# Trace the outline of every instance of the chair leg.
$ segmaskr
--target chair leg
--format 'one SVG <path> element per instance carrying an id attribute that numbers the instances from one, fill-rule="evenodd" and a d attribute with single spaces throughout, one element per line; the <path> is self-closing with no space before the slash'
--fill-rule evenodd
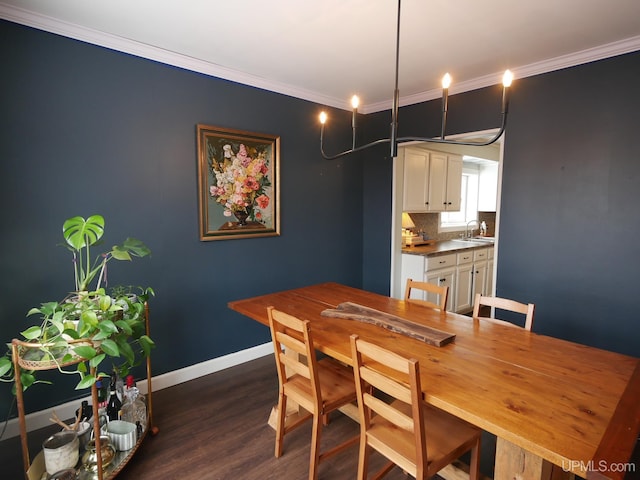
<path id="1" fill-rule="evenodd" d="M 313 424 L 310 454 L 309 475 L 309 480 L 317 480 L 320 452 L 321 436 L 322 432 L 323 414 L 315 413 L 312 420 Z"/>
<path id="2" fill-rule="evenodd" d="M 278 402 L 277 411 L 277 421 L 276 432 L 275 453 L 275 457 L 278 458 L 282 455 L 283 444 L 283 440 L 285 428 L 285 420 L 286 414 L 287 398 L 284 394 L 280 393 Z"/>
<path id="3" fill-rule="evenodd" d="M 470 465 L 469 476 L 469 480 L 478 480 L 480 477 L 479 465 L 480 447 L 480 438 L 479 436 L 476 443 L 473 447 L 471 451 Z"/>
<path id="4" fill-rule="evenodd" d="M 369 449 L 366 443 L 366 439 L 364 435 L 361 435 L 360 442 L 359 450 L 358 471 L 357 480 L 366 480 L 368 473 Z"/>

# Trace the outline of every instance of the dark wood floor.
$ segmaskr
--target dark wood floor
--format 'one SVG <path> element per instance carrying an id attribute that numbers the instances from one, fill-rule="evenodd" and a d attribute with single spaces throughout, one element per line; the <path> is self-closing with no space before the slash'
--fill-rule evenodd
<path id="1" fill-rule="evenodd" d="M 122 480 L 168 479 L 195 480 L 225 480 L 230 479 L 253 480 L 275 479 L 282 480 L 306 479 L 308 475 L 309 444 L 311 432 L 310 426 L 306 425 L 285 436 L 285 453 L 278 459 L 273 455 L 275 432 L 266 424 L 271 408 L 277 400 L 277 375 L 272 355 L 251 362 L 156 392 L 154 396 L 154 421 L 160 432 L 155 436 L 148 436 L 133 459 L 117 477 Z M 357 468 L 357 446 L 321 463 L 318 479 L 337 480 L 355 479 Z M 22 459 L 18 437 L 0 442 L 0 479 L 22 479 Z M 341 440 L 358 434 L 358 424 L 337 412 L 323 434 L 323 445 L 337 444 Z M 33 452 L 37 452 L 42 441 L 53 432 L 48 428 L 29 434 Z M 399 470 L 394 470 L 386 478 L 391 480 L 408 478 Z M 383 458 L 373 458 L 376 466 L 383 465 Z"/>
<path id="2" fill-rule="evenodd" d="M 288 480 L 307 479 L 311 428 L 307 425 L 285 436 L 285 454 L 277 460 L 273 454 L 275 433 L 267 424 L 268 415 L 277 398 L 277 376 L 273 356 L 267 356 L 262 358 L 154 393 L 154 421 L 160 432 L 155 436 L 148 436 L 133 459 L 118 476 L 119 480 L 175 479 L 188 480 L 260 480 L 269 479 Z M 357 474 L 357 446 L 322 463 L 319 472 L 319 480 L 352 480 Z M 0 477 L 4 480 L 23 479 L 19 437 L 0 441 Z M 323 445 L 331 445 L 358 433 L 358 425 L 338 412 L 324 432 Z M 483 446 L 482 473 L 492 477 L 492 457 L 495 446 L 493 437 L 486 433 L 482 438 Z M 31 452 L 37 452 L 43 440 L 58 428 L 53 426 L 29 434 Z M 385 478 L 392 480 L 408 478 L 397 467 Z M 373 467 L 382 465 L 383 459 L 373 455 Z M 626 477 L 635 480 L 639 476 L 637 472 Z"/>

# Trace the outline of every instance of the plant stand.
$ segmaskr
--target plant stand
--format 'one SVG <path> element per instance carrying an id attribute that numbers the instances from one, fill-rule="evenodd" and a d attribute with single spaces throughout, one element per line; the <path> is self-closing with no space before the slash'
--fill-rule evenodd
<path id="1" fill-rule="evenodd" d="M 39 362 L 22 358 L 25 350 L 37 348 L 39 345 L 12 339 L 12 360 L 14 365 L 16 394 L 24 471 L 26 480 L 41 480 L 45 471 L 43 455 L 41 451 L 34 459 L 32 463 L 28 447 L 23 391 L 20 375 L 22 369 L 31 370 L 50 370 L 87 361 L 83 358 L 77 357 L 63 364 L 59 364 L 54 361 Z M 149 355 L 146 359 L 147 383 L 147 425 L 144 431 L 132 449 L 124 452 L 117 452 L 115 459 L 104 471 L 102 467 L 102 457 L 100 453 L 97 456 L 97 471 L 96 475 L 98 480 L 107 480 L 115 478 L 133 456 L 148 433 L 155 436 L 159 431 L 153 421 L 152 384 L 151 361 Z M 95 383 L 91 386 L 91 392 L 93 416 L 93 432 L 99 432 L 95 434 L 96 452 L 101 452 L 100 439 L 100 427 L 98 413 L 98 393 Z M 146 334 L 150 336 L 149 307 L 145 302 L 145 322 Z M 95 375 L 95 368 L 91 366 L 91 373 Z M 87 342 L 79 339 L 78 343 Z"/>

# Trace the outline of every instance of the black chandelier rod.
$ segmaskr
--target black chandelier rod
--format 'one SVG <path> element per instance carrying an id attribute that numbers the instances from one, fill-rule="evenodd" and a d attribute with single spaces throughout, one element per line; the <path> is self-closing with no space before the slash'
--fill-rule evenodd
<path id="1" fill-rule="evenodd" d="M 398 1 L 396 36 L 395 79 L 390 129 L 390 137 L 373 141 L 369 143 L 356 147 L 356 126 L 357 102 L 353 107 L 352 130 L 352 148 L 337 154 L 331 155 L 326 154 L 323 147 L 324 129 L 327 114 L 321 112 L 320 150 L 323 157 L 328 160 L 332 160 L 382 144 L 389 143 L 391 159 L 397 156 L 398 145 L 407 142 L 427 142 L 443 144 L 450 144 L 468 146 L 487 146 L 496 142 L 505 131 L 508 111 L 508 88 L 511 82 L 511 75 L 509 71 L 505 72 L 501 114 L 501 126 L 494 136 L 483 142 L 460 141 L 446 139 L 445 132 L 448 109 L 448 84 L 443 83 L 441 137 L 398 137 L 399 89 L 399 70 L 400 36 L 401 0 Z"/>
<path id="2" fill-rule="evenodd" d="M 398 122 L 399 100 L 399 65 L 400 43 L 400 30 L 401 8 L 401 0 L 398 0 L 397 22 L 396 31 L 396 46 L 395 69 L 395 83 L 392 110 L 392 116 L 390 128 L 390 146 L 391 158 L 397 157 L 397 138 Z"/>

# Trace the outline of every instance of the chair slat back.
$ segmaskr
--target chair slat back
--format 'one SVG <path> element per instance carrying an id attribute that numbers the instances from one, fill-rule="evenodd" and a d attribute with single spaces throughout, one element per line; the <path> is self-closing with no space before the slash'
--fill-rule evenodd
<path id="1" fill-rule="evenodd" d="M 306 378 L 309 382 L 309 390 L 311 391 L 317 405 L 321 405 L 321 396 L 319 380 L 317 373 L 317 361 L 312 339 L 309 321 L 299 319 L 270 307 L 268 307 L 268 314 L 276 358 L 277 371 L 281 388 L 286 388 L 287 383 L 296 376 Z M 293 336 L 298 335 L 302 340 Z"/>
<path id="2" fill-rule="evenodd" d="M 354 372 L 362 428 L 364 432 L 371 428 L 373 415 L 378 415 L 399 428 L 413 434 L 416 447 L 416 464 L 411 466 L 409 473 L 415 474 L 418 465 L 422 465 L 427 457 L 422 398 L 418 361 L 414 359 L 407 359 L 390 351 L 352 335 L 351 340 L 351 348 L 354 361 Z M 405 464 L 406 459 L 396 458 L 395 462 L 400 465 Z M 384 393 L 384 396 L 373 394 L 376 390 Z M 396 380 L 406 377 L 406 382 Z M 368 387 L 373 387 L 373 391 Z"/>
<path id="3" fill-rule="evenodd" d="M 410 278 L 407 281 L 405 289 L 405 301 L 426 306 L 444 311 L 447 305 L 449 286 L 441 286 L 426 282 L 415 281 Z M 437 295 L 439 301 L 436 303 L 428 300 L 416 298 L 411 298 L 412 292 L 416 290 L 424 291 L 427 295 L 430 293 Z"/>
<path id="4" fill-rule="evenodd" d="M 307 348 L 304 342 L 297 339 L 288 334 L 281 331 L 276 331 L 277 340 L 282 346 L 295 352 L 302 355 L 307 355 Z"/>
<path id="5" fill-rule="evenodd" d="M 480 316 L 480 310 L 481 306 L 487 306 L 496 309 L 508 311 L 525 315 L 525 323 L 524 328 L 531 332 L 533 323 L 535 305 L 531 303 L 525 304 L 509 299 L 498 297 L 484 296 L 480 294 L 476 294 L 473 311 L 472 315 L 474 319 L 482 319 L 516 327 L 519 327 L 513 323 L 491 317 Z"/>

